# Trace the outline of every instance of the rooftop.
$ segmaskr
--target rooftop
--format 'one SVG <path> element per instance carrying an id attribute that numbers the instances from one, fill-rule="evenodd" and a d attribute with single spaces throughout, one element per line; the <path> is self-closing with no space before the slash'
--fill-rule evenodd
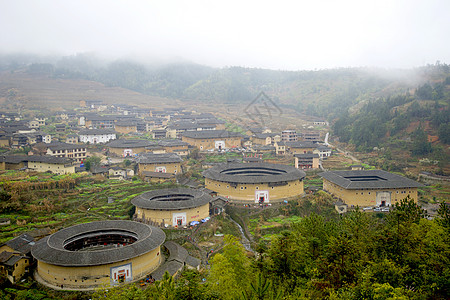
<path id="1" fill-rule="evenodd" d="M 232 132 L 224 130 L 205 130 L 203 131 L 188 131 L 182 134 L 182 136 L 195 139 L 204 139 L 215 138 L 213 139 L 221 138 L 225 138 L 238 137 L 242 138 L 244 136 L 241 134 L 236 132 Z"/>
<path id="2" fill-rule="evenodd" d="M 176 188 L 172 189 L 163 189 L 147 192 L 136 197 L 131 200 L 132 204 L 138 207 L 150 209 L 156 209 L 175 210 L 192 208 L 201 206 L 208 203 L 212 200 L 211 196 L 204 192 L 199 190 L 184 188 Z"/>
<path id="3" fill-rule="evenodd" d="M 144 153 L 140 155 L 139 155 L 137 159 L 137 163 L 147 164 L 158 163 L 177 163 L 182 162 L 182 159 L 177 154 L 173 153 L 153 154 L 155 153 Z"/>
<path id="4" fill-rule="evenodd" d="M 411 179 L 381 170 L 355 170 L 353 171 L 332 171 L 321 173 L 319 175 L 337 185 L 347 189 L 366 189 L 371 188 L 375 189 L 392 188 L 401 188 L 422 187 L 423 185 Z"/>
<path id="5" fill-rule="evenodd" d="M 162 245 L 165 239 L 165 234 L 161 229 L 141 223 L 130 221 L 115 220 L 113 221 L 101 221 L 81 224 L 63 229 L 48 237 L 39 240 L 32 249 L 32 254 L 36 259 L 50 264 L 64 266 L 87 266 L 107 264 L 124 261 L 145 254 Z M 115 247 L 94 251 L 72 251 L 65 249 L 69 244 L 75 241 L 88 236 L 102 236 L 117 232 L 122 233 L 124 232 L 135 239 L 134 243 L 121 247 Z"/>
<path id="6" fill-rule="evenodd" d="M 114 148 L 137 148 L 146 147 L 151 145 L 155 143 L 148 140 L 142 140 L 138 139 L 134 140 L 130 139 L 118 139 L 116 140 L 110 141 L 110 142 L 106 144 L 106 146 Z"/>
<path id="7" fill-rule="evenodd" d="M 23 234 L 19 236 L 8 241 L 3 244 L 5 244 L 9 247 L 18 252 L 25 254 L 29 253 L 32 247 L 35 243 L 34 238 L 31 236 L 27 234 Z"/>
<path id="8" fill-rule="evenodd" d="M 291 166 L 278 164 L 260 163 L 230 163 L 228 164 L 221 164 L 204 171 L 203 176 L 210 179 L 226 182 L 243 183 L 266 183 L 288 181 L 303 179 L 306 173 Z"/>
<path id="9" fill-rule="evenodd" d="M 89 129 L 85 130 L 81 130 L 79 133 L 79 135 L 100 135 L 111 134 L 115 134 L 116 132 L 114 130 L 110 129 Z"/>

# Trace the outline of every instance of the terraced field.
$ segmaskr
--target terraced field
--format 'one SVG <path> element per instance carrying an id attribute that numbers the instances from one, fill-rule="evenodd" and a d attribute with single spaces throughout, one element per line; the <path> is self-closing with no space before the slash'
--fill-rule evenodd
<path id="1" fill-rule="evenodd" d="M 4 190 L 0 204 L 0 219 L 5 218 L 9 219 L 11 223 L 0 228 L 0 243 L 26 232 L 41 228 L 49 228 L 56 231 L 60 228 L 86 222 L 110 219 L 130 219 L 133 213 L 133 207 L 130 202 L 133 197 L 148 190 L 160 188 L 169 187 L 171 184 L 148 184 L 139 180 L 133 181 L 125 181 L 109 180 L 99 177 L 93 177 L 87 174 L 60 176 L 54 176 L 47 174 L 42 174 L 3 172 L 0 176 L 0 189 Z M 73 183 L 66 187 L 67 183 Z M 3 197 L 11 197 L 9 200 Z"/>

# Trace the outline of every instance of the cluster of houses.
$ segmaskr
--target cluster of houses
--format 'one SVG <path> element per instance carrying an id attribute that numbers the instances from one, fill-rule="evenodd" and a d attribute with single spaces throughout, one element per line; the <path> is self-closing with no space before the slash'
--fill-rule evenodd
<path id="1" fill-rule="evenodd" d="M 331 149 L 321 144 L 319 133 L 311 131 L 298 133 L 294 130 L 286 130 L 280 133 L 272 133 L 269 129 L 253 128 L 241 133 L 226 130 L 225 122 L 208 113 L 197 113 L 185 111 L 181 109 L 149 110 L 127 105 L 104 105 L 102 101 L 92 100 L 82 100 L 80 104 L 81 110 L 61 113 L 50 118 L 40 115 L 26 119 L 15 113 L 0 113 L 0 147 L 6 149 L 19 149 L 30 148 L 28 155 L 0 155 L 0 170 L 29 170 L 65 174 L 83 170 L 83 163 L 88 157 L 88 146 L 100 144 L 104 147 L 104 154 L 109 157 L 128 157 L 136 160 L 137 168 L 132 172 L 125 170 L 92 169 L 92 173 L 107 173 L 113 178 L 126 178 L 132 176 L 134 172 L 151 180 L 173 180 L 176 175 L 182 173 L 181 161 L 195 148 L 202 152 L 225 151 L 237 149 L 243 151 L 243 160 L 256 162 L 266 153 L 277 155 L 289 155 L 294 157 L 296 167 L 302 169 L 318 169 L 321 160 L 331 155 Z M 148 155 L 152 156 L 152 166 L 144 165 L 144 161 L 149 161 Z"/>

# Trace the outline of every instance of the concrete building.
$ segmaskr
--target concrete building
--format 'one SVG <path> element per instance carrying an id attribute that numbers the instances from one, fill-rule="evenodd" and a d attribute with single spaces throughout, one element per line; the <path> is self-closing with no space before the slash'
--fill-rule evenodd
<path id="1" fill-rule="evenodd" d="M 343 202 L 348 205 L 367 207 L 372 206 L 390 206 L 409 196 L 416 202 L 418 201 L 418 188 L 424 185 L 410 179 L 381 170 L 359 170 L 357 171 L 330 171 L 319 174 L 323 179 L 323 190 L 326 191 Z"/>
<path id="2" fill-rule="evenodd" d="M 281 141 L 286 142 L 293 142 L 298 141 L 298 136 L 296 130 L 283 130 L 281 134 Z"/>
<path id="3" fill-rule="evenodd" d="M 130 221 L 114 220 L 116 221 L 101 221 L 81 224 L 66 228 L 38 241 L 33 247 L 31 253 L 37 261 L 37 269 L 35 276 L 37 281 L 52 288 L 72 290 L 83 289 L 94 289 L 104 285 L 113 286 L 123 282 L 132 282 L 143 278 L 159 267 L 162 261 L 161 247 L 165 239 L 165 234 L 161 229 L 141 223 Z"/>
<path id="4" fill-rule="evenodd" d="M 260 203 L 279 202 L 285 199 L 298 196 L 304 194 L 303 180 L 306 173 L 291 166 L 278 164 L 258 163 L 230 163 L 228 164 L 221 164 L 204 171 L 205 183 L 206 188 L 215 192 L 220 196 L 230 199 L 231 202 L 252 203 Z"/>
<path id="5" fill-rule="evenodd" d="M 243 136 L 239 133 L 235 132 L 231 132 L 223 130 L 209 130 L 205 131 L 189 131 L 184 133 L 182 137 L 182 141 L 186 142 L 202 151 L 214 149 L 221 150 L 228 148 L 232 148 L 241 147 L 241 144 Z"/>
<path id="6" fill-rule="evenodd" d="M 202 191 L 185 188 L 178 188 L 174 189 L 164 189 L 147 192 L 132 199 L 131 203 L 136 206 L 136 219 L 145 222 L 158 226 L 171 226 L 176 227 L 189 225 L 193 221 L 200 221 L 209 216 L 209 204 L 212 200 L 211 196 Z"/>

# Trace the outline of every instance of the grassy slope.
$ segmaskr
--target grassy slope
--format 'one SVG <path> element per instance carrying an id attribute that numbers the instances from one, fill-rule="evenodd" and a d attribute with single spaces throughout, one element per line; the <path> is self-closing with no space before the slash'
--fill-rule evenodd
<path id="1" fill-rule="evenodd" d="M 77 79 L 57 79 L 42 75 L 31 75 L 21 71 L 17 71 L 13 73 L 9 72 L 0 72 L 0 104 L 5 105 L 8 97 L 9 91 L 13 89 L 17 92 L 16 100 L 29 109 L 36 109 L 49 108 L 56 109 L 61 107 L 68 108 L 79 107 L 79 100 L 101 100 L 106 104 L 123 103 L 132 104 L 142 106 L 164 107 L 164 106 L 177 103 L 175 100 L 166 98 L 146 95 L 126 89 L 117 87 L 108 87 L 100 83 L 92 81 Z"/>

